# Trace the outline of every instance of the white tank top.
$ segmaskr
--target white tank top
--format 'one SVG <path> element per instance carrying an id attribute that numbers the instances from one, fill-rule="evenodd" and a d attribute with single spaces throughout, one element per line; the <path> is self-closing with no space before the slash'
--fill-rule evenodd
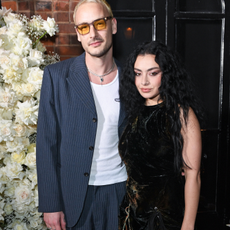
<path id="1" fill-rule="evenodd" d="M 118 90 L 119 86 L 118 72 L 116 76 L 112 82 L 108 84 L 102 85 L 95 84 L 91 82 L 91 86 L 93 94 L 97 112 L 98 120 L 96 137 L 94 151 L 89 181 L 89 185 L 105 185 L 112 184 L 125 181 L 127 177 L 126 169 L 124 164 L 121 165 L 121 159 L 118 152 L 118 124 L 120 109 L 119 94 Z"/>

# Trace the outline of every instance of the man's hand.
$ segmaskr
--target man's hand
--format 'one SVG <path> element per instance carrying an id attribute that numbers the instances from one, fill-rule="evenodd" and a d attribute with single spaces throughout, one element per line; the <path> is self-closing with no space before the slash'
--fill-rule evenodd
<path id="1" fill-rule="evenodd" d="M 46 224 L 46 225 L 49 229 L 56 230 L 66 230 L 66 225 L 64 217 L 64 213 L 62 212 L 56 212 L 52 213 L 44 213 L 44 220 Z"/>

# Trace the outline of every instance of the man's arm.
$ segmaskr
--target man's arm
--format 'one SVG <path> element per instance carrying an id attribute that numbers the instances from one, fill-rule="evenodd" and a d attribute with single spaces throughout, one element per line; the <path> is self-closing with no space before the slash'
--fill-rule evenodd
<path id="1" fill-rule="evenodd" d="M 43 79 L 39 109 L 37 132 L 36 149 L 36 154 L 38 183 L 39 201 L 39 211 L 44 213 L 44 219 L 50 221 L 51 216 L 56 216 L 55 221 L 60 223 L 64 222 L 61 220 L 64 219 L 64 215 L 61 211 L 63 210 L 62 205 L 62 200 L 61 196 L 59 180 L 57 172 L 58 162 L 58 156 L 59 152 L 58 143 L 59 128 L 57 116 L 54 103 L 54 87 L 50 73 L 48 69 L 49 68 L 45 68 Z M 57 214 L 52 214 L 53 213 L 61 212 L 58 216 L 59 220 L 57 220 Z M 55 229 L 58 230 L 57 226 Z"/>

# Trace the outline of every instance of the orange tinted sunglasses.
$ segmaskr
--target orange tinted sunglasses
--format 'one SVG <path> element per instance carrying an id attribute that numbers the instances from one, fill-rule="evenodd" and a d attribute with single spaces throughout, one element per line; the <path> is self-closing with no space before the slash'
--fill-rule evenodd
<path id="1" fill-rule="evenodd" d="M 97 19 L 90 23 L 84 23 L 77 25 L 74 26 L 75 30 L 76 28 L 78 32 L 82 35 L 88 34 L 90 31 L 90 25 L 93 25 L 96 30 L 98 31 L 102 30 L 106 28 L 106 24 L 107 20 L 111 19 L 114 17 L 110 16 L 108 17 Z"/>

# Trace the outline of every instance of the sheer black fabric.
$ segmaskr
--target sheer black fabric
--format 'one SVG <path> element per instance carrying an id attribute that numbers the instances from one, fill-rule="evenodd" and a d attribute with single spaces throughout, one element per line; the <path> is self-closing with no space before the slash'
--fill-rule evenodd
<path id="1" fill-rule="evenodd" d="M 144 110 L 136 117 L 132 123 L 127 126 L 121 138 L 119 145 L 119 151 L 122 159 L 126 165 L 128 175 L 127 186 L 127 192 L 120 208 L 119 230 L 179 230 L 182 224 L 184 208 L 184 179 L 182 175 L 174 170 L 174 152 L 172 139 L 170 133 L 171 124 L 167 117 L 164 103 L 153 106 L 145 106 Z"/>

